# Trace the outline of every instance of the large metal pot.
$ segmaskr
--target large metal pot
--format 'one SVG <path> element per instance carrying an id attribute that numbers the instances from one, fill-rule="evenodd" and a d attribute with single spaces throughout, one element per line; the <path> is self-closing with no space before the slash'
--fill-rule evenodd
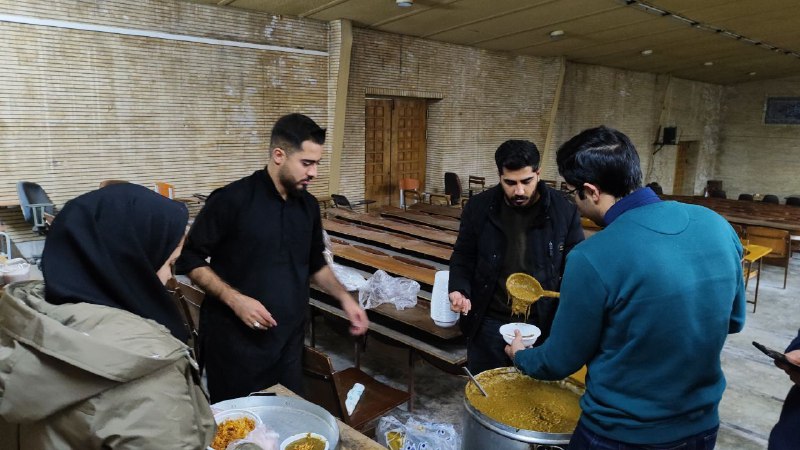
<path id="1" fill-rule="evenodd" d="M 465 411 L 463 417 L 463 431 L 462 450 L 484 449 L 501 450 L 567 450 L 572 433 L 549 433 L 532 430 L 521 429 L 506 425 L 491 418 L 482 413 L 471 404 L 465 388 Z M 582 388 L 576 383 L 568 379 L 557 382 L 562 386 L 575 392 L 581 392 Z M 514 368 L 493 369 L 499 371 L 507 370 L 514 371 Z"/>

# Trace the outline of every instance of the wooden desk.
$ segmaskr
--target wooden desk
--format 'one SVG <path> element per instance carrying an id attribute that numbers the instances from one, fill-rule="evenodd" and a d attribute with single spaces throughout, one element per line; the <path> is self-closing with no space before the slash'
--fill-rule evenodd
<path id="1" fill-rule="evenodd" d="M 339 209 L 329 209 L 324 213 L 329 217 L 335 217 L 349 222 L 356 223 L 373 228 L 400 233 L 418 238 L 424 240 L 443 243 L 451 246 L 455 244 L 457 237 L 457 232 L 450 230 L 443 230 L 427 226 L 405 222 L 388 218 L 384 218 L 377 215 L 356 213 Z"/>
<path id="2" fill-rule="evenodd" d="M 432 215 L 436 215 L 459 219 L 461 218 L 463 209 L 440 205 L 436 205 L 421 203 L 417 203 L 408 207 L 407 210 L 417 211 Z"/>
<path id="3" fill-rule="evenodd" d="M 402 209 L 391 207 L 383 207 L 380 213 L 382 217 L 388 217 L 412 223 L 425 225 L 445 230 L 458 231 L 460 227 L 460 221 L 451 217 L 437 216 L 414 211 L 403 211 Z"/>
<path id="4" fill-rule="evenodd" d="M 336 421 L 339 429 L 339 450 L 385 450 L 385 448 L 376 442 L 344 423 L 336 417 Z M 279 396 L 291 397 L 296 398 L 301 398 L 296 394 L 279 383 L 263 391 L 264 392 L 273 393 Z"/>
<path id="5" fill-rule="evenodd" d="M 332 249 L 335 257 L 344 259 L 355 264 L 374 269 L 381 269 L 391 274 L 408 278 L 416 281 L 430 288 L 434 283 L 436 268 L 425 263 L 401 256 L 392 256 L 373 248 L 357 245 L 352 245 L 346 241 L 332 238 Z"/>
<path id="6" fill-rule="evenodd" d="M 730 199 L 724 199 L 705 197 L 683 196 L 672 196 L 662 195 L 661 198 L 665 200 L 673 200 L 685 203 L 701 205 L 713 210 L 730 222 L 740 224 L 767 227 L 788 230 L 794 234 L 800 234 L 800 208 L 791 206 L 765 203 L 757 201 L 742 201 Z"/>
<path id="7" fill-rule="evenodd" d="M 339 219 L 322 219 L 322 226 L 330 235 L 353 239 L 370 244 L 386 246 L 399 251 L 407 251 L 426 258 L 432 258 L 443 264 L 448 264 L 453 251 L 451 246 L 422 240 L 409 236 L 359 225 Z"/>

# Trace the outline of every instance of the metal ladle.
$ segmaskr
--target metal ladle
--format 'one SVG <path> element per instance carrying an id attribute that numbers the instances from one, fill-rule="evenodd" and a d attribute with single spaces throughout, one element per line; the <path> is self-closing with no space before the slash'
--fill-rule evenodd
<path id="1" fill-rule="evenodd" d="M 476 386 L 482 394 L 486 397 L 488 397 L 488 395 L 485 390 L 484 390 L 480 384 L 471 373 L 468 368 L 465 366 L 463 367 L 462 367 L 464 372 L 466 373 L 469 378 Z"/>
<path id="2" fill-rule="evenodd" d="M 544 296 L 557 298 L 560 297 L 560 292 L 544 290 L 539 282 L 533 277 L 525 273 L 518 272 L 511 275 L 507 278 L 506 284 L 506 288 L 511 300 L 512 310 L 512 314 L 522 314 L 524 311 L 526 319 L 528 315 L 530 306 Z"/>

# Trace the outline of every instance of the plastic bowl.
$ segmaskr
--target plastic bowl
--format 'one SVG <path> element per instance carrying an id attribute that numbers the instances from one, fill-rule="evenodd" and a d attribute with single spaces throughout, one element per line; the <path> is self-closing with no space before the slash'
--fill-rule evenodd
<path id="1" fill-rule="evenodd" d="M 325 443 L 324 450 L 329 450 L 329 443 L 327 439 L 323 436 L 319 434 L 311 432 L 302 433 L 296 434 L 287 438 L 282 442 L 280 446 L 280 450 L 286 450 L 290 444 L 307 437 L 311 437 L 322 441 Z"/>
<path id="2" fill-rule="evenodd" d="M 537 327 L 533 325 L 525 323 L 511 323 L 500 326 L 499 331 L 506 343 L 510 345 L 515 336 L 515 330 L 519 329 L 523 338 L 523 345 L 528 347 L 533 345 L 541 334 L 541 330 Z"/>
<path id="3" fill-rule="evenodd" d="M 255 421 L 256 427 L 264 423 L 263 422 L 260 417 L 256 414 L 248 410 L 242 409 L 231 409 L 229 410 L 221 411 L 215 414 L 214 413 L 214 417 L 217 427 L 227 420 L 233 420 L 238 419 L 244 417 L 249 418 Z M 215 450 L 210 446 L 208 446 L 206 450 Z"/>
<path id="4" fill-rule="evenodd" d="M 227 420 L 232 420 L 244 417 L 254 420 L 256 425 L 259 425 L 263 423 L 260 417 L 256 414 L 248 410 L 242 409 L 232 409 L 219 412 L 214 415 L 215 420 L 218 425 Z"/>

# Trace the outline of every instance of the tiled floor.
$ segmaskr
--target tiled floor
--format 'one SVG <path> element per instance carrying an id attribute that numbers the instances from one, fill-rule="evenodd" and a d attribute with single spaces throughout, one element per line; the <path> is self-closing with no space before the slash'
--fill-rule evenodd
<path id="1" fill-rule="evenodd" d="M 784 372 L 775 367 L 770 360 L 751 345 L 753 339 L 781 351 L 797 333 L 800 323 L 800 256 L 792 259 L 787 288 L 782 290 L 783 268 L 765 265 L 760 287 L 757 313 L 752 313 L 752 305 L 749 306 L 746 328 L 743 332 L 729 337 L 722 354 L 723 367 L 728 381 L 728 386 L 720 406 L 721 424 L 717 447 L 721 450 L 739 450 L 764 449 L 772 425 L 777 421 L 784 398 L 791 384 Z M 414 413 L 409 413 L 405 405 L 390 413 L 404 421 L 408 417 L 427 418 L 432 421 L 450 423 L 460 430 L 463 411 L 463 389 L 466 381 L 463 377 L 447 374 L 419 360 L 415 366 L 416 388 L 416 403 Z M 407 379 L 407 352 L 370 339 L 366 352 L 362 357 L 362 368 L 382 380 L 397 387 L 405 388 Z M 332 355 L 337 368 L 345 368 L 353 364 L 353 347 L 350 338 L 332 332 L 329 327 L 319 325 L 317 347 Z M 748 300 L 753 298 L 755 283 L 751 282 L 748 291 Z"/>

